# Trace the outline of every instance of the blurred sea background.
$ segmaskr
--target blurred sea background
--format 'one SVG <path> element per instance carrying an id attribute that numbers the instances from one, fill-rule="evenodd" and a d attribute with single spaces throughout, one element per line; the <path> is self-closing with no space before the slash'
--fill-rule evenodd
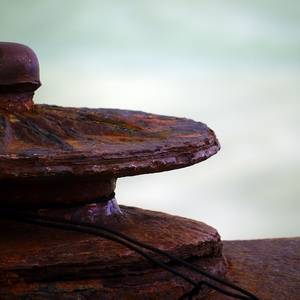
<path id="1" fill-rule="evenodd" d="M 300 236 L 300 135 L 300 0 L 209 1 L 197 0 L 182 1 L 172 0 L 133 1 L 129 0 L 41 1 L 0 0 L 0 40 L 26 44 L 36 52 L 40 62 L 42 87 L 35 93 L 35 103 L 43 103 L 77 107 L 99 107 L 138 110 L 152 113 L 189 118 L 205 123 L 216 132 L 222 147 L 219 153 L 202 163 L 184 169 L 154 174 L 118 179 L 116 192 L 118 203 L 178 215 L 202 221 L 216 228 L 224 239 L 246 239 Z"/>

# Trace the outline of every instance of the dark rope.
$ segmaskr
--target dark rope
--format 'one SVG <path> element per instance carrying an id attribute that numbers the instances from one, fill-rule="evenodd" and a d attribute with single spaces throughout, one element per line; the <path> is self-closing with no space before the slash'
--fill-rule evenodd
<path id="1" fill-rule="evenodd" d="M 199 293 L 203 285 L 207 286 L 224 294 L 237 299 L 251 300 L 258 300 L 258 298 L 247 291 L 235 285 L 208 273 L 201 269 L 169 253 L 154 247 L 135 240 L 113 229 L 99 225 L 85 222 L 68 220 L 64 219 L 37 215 L 13 211 L 4 211 L 0 212 L 0 217 L 17 220 L 22 222 L 49 227 L 75 231 L 95 235 L 112 241 L 120 244 L 134 251 L 143 256 L 155 264 L 181 278 L 193 285 L 194 287 L 191 291 L 181 296 L 178 300 L 191 299 Z M 193 270 L 198 273 L 219 283 L 239 292 L 244 295 L 233 293 L 209 282 L 203 280 L 198 283 L 182 273 L 164 263 L 159 261 L 133 245 L 161 254 L 184 266 Z M 98 231 L 97 230 L 105 231 L 115 236 L 105 234 Z M 114 237 L 116 236 L 121 237 L 120 238 Z"/>

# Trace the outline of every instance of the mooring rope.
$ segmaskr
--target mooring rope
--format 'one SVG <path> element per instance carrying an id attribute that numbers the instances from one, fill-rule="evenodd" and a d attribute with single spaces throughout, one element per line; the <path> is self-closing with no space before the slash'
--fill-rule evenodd
<path id="1" fill-rule="evenodd" d="M 186 299 L 191 300 L 194 296 L 198 295 L 203 286 L 206 286 L 226 295 L 237 299 L 248 300 L 258 300 L 258 298 L 249 292 L 227 281 L 217 277 L 190 263 L 165 251 L 138 241 L 118 231 L 108 227 L 92 223 L 45 216 L 41 216 L 36 214 L 26 213 L 18 211 L 7 210 L 0 212 L 0 217 L 8 219 L 12 219 L 17 221 L 48 227 L 90 234 L 104 238 L 120 244 L 132 250 L 146 258 L 153 263 L 188 282 L 194 286 L 191 291 L 180 296 L 178 300 L 182 300 Z M 239 294 L 227 290 L 217 285 L 205 280 L 197 282 L 181 272 L 154 258 L 139 248 L 143 248 L 159 254 L 163 255 L 187 268 L 188 268 L 203 276 L 208 278 L 235 291 L 241 293 Z"/>

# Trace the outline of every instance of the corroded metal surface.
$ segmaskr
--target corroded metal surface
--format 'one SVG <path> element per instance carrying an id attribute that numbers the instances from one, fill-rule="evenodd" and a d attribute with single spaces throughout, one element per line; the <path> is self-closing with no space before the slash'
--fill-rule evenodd
<path id="1" fill-rule="evenodd" d="M 183 167 L 197 163 L 208 158 L 219 150 L 219 144 L 215 135 L 206 125 L 187 119 L 154 115 L 140 112 L 110 109 L 86 109 L 66 108 L 43 105 L 36 105 L 27 112 L 9 114 L 0 111 L 0 174 L 2 195 L 0 203 L 11 202 L 22 198 L 23 203 L 33 203 L 53 201 L 75 201 L 90 199 L 109 194 L 114 188 L 102 190 L 103 181 L 112 180 L 119 177 L 164 171 Z M 91 182 L 96 182 L 93 189 Z M 77 181 L 82 182 L 81 188 Z"/>
<path id="2" fill-rule="evenodd" d="M 203 161 L 216 153 L 220 147 L 214 132 L 202 123 L 187 119 L 149 114 L 145 112 L 111 109 L 68 108 L 48 105 L 35 105 L 32 100 L 34 92 L 40 85 L 38 60 L 33 51 L 25 45 L 1 42 L 0 47 L 0 187 L 2 192 L 0 204 L 8 206 L 33 205 L 64 202 L 70 203 L 92 199 L 110 194 L 114 189 L 116 178 L 158 172 L 185 167 Z"/>
<path id="3" fill-rule="evenodd" d="M 97 198 L 113 194 L 117 178 L 127 176 L 165 171 L 184 167 L 203 161 L 216 153 L 221 148 L 214 132 L 202 123 L 187 119 L 157 115 L 136 111 L 112 109 L 67 108 L 50 105 L 36 105 L 33 101 L 34 92 L 40 85 L 38 61 L 33 51 L 24 45 L 0 42 L 0 205 L 2 210 L 34 210 L 41 216 L 57 216 L 67 219 L 88 221 L 95 224 L 105 224 L 126 234 L 130 237 L 167 251 L 203 268 L 209 273 L 224 278 L 227 267 L 222 251 L 222 244 L 216 230 L 200 222 L 134 208 L 122 207 L 120 211 L 115 199 L 95 204 Z M 193 287 L 181 279 L 155 266 L 131 250 L 107 240 L 93 236 L 24 224 L 0 219 L 0 296 L 6 299 L 175 299 Z M 181 270 L 183 269 L 161 255 L 150 253 L 155 257 Z M 187 275 L 198 281 L 202 278 L 186 270 Z M 200 295 L 207 295 L 208 289 L 202 289 Z M 85 200 L 91 204 L 84 205 Z"/>
<path id="4" fill-rule="evenodd" d="M 227 259 L 229 267 L 228 266 L 227 280 L 249 291 L 262 300 L 267 299 L 299 299 L 300 291 L 300 236 L 293 238 L 269 239 L 238 241 L 224 241 L 224 245 L 223 252 Z M 207 300 L 228 300 L 233 299 L 218 293 L 213 293 Z"/>
<path id="5" fill-rule="evenodd" d="M 9 92 L 15 93 L 18 92 L 32 92 L 36 90 L 41 85 L 39 71 L 39 65 L 37 57 L 33 50 L 26 46 L 21 44 L 16 43 L 0 42 L 0 93 Z"/>
<path id="6" fill-rule="evenodd" d="M 7 113 L 14 112 L 20 112 L 29 110 L 33 105 L 33 98 L 34 92 L 41 84 L 39 74 L 39 67 L 38 60 L 34 52 L 28 47 L 22 44 L 14 43 L 0 42 L 0 111 L 6 111 Z M 0 126 L 1 131 L 3 130 Z"/>
<path id="7" fill-rule="evenodd" d="M 141 112 L 112 109 L 65 108 L 45 105 L 36 105 L 28 112 L 9 114 L 0 111 L 1 142 L 0 147 L 0 179 L 8 178 L 49 177 L 55 175 L 102 175 L 114 177 L 118 177 L 163 171 L 183 167 L 205 160 L 219 150 L 219 144 L 213 132 L 204 124 L 187 119 L 149 114 Z"/>
<path id="8" fill-rule="evenodd" d="M 41 227 L 0 220 L 0 294 L 6 299 L 132 299 L 176 299 L 182 294 L 190 290 L 192 286 L 181 279 L 155 266 L 146 259 L 123 246 L 98 237 L 66 231 Z M 203 223 L 162 213 L 121 206 L 124 216 L 119 219 L 107 218 L 108 225 L 112 228 L 116 229 L 135 239 L 171 253 L 203 268 L 208 272 L 222 278 L 226 275 L 227 265 L 222 253 L 222 244 L 218 232 L 213 228 Z M 164 257 L 146 250 L 152 256 L 171 265 L 187 274 L 197 281 L 202 279 L 201 275 L 177 266 Z M 200 295 L 206 294 L 208 289 L 204 289 Z"/>

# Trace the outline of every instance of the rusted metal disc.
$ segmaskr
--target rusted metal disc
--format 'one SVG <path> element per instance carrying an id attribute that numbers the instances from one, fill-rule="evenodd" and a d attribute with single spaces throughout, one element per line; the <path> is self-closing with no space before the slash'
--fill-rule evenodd
<path id="1" fill-rule="evenodd" d="M 0 178 L 16 178 L 43 177 L 75 175 L 97 175 L 113 177 L 120 177 L 157 172 L 179 168 L 194 164 L 209 158 L 219 150 L 219 144 L 213 131 L 204 124 L 187 119 L 162 116 L 133 111 L 110 109 L 65 108 L 61 107 L 44 105 L 35 105 L 29 112 L 9 114 L 0 111 L 1 142 L 0 147 Z"/>
<path id="2" fill-rule="evenodd" d="M 214 132 L 204 124 L 187 119 L 162 116 L 133 111 L 110 109 L 65 108 L 61 107 L 44 105 L 35 105 L 28 111 L 12 113 L 0 112 L 0 174 L 2 194 L 0 203 L 9 201 L 16 205 L 21 198 L 23 204 L 27 202 L 52 201 L 80 201 L 106 195 L 113 191 L 116 178 L 141 174 L 158 172 L 185 167 L 203 161 L 217 152 L 220 146 Z M 110 186 L 101 191 L 102 184 Z"/>
<path id="3" fill-rule="evenodd" d="M 0 183 L 1 193 L 0 204 L 7 205 L 33 204 L 57 202 L 75 202 L 88 200 L 110 194 L 114 190 L 116 178 L 158 172 L 185 167 L 203 161 L 217 152 L 220 147 L 214 132 L 202 123 L 187 119 L 157 115 L 136 111 L 112 109 L 67 108 L 48 105 L 35 105 L 32 99 L 34 91 L 40 84 L 38 62 L 34 52 L 24 45 L 9 43 L 0 43 Z M 28 90 L 28 85 L 34 88 Z"/>

